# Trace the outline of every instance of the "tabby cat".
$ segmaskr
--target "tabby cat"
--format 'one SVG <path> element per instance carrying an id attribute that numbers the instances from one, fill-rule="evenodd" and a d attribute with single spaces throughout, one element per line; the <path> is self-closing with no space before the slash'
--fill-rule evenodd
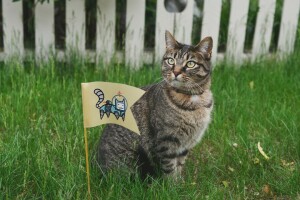
<path id="1" fill-rule="evenodd" d="M 194 46 L 187 45 L 177 42 L 170 32 L 166 31 L 165 35 L 166 45 L 166 52 L 163 57 L 161 69 L 163 81 L 143 88 L 146 92 L 140 100 L 133 105 L 132 110 L 138 125 L 141 135 L 138 135 L 123 127 L 111 124 L 106 126 L 100 140 L 97 148 L 96 159 L 98 165 L 103 172 L 113 169 L 125 169 L 135 172 L 136 168 L 144 178 L 147 175 L 169 177 L 180 177 L 182 169 L 189 151 L 200 141 L 211 120 L 210 116 L 213 108 L 213 98 L 210 90 L 212 66 L 210 61 L 213 42 L 211 37 L 204 38 L 198 45 Z"/>

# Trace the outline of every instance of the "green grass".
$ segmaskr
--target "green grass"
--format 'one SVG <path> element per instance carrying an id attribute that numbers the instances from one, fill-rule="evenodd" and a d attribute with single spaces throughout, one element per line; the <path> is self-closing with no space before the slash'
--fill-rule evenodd
<path id="1" fill-rule="evenodd" d="M 213 119 L 208 131 L 202 141 L 191 153 L 185 168 L 184 181 L 175 183 L 165 180 L 154 180 L 152 184 L 144 183 L 136 178 L 130 178 L 117 174 L 111 174 L 104 178 L 100 178 L 98 170 L 91 169 L 92 199 L 259 199 L 276 196 L 286 200 L 300 198 L 300 133 L 300 91 L 299 52 L 286 61 L 279 62 L 269 61 L 253 64 L 245 64 L 240 70 L 221 64 L 214 69 L 212 88 L 215 100 Z M 81 100 L 80 82 L 103 81 L 119 82 L 136 86 L 141 86 L 161 80 L 158 66 L 154 67 L 146 66 L 140 70 L 133 72 L 121 65 L 111 65 L 105 68 L 74 60 L 71 64 L 50 62 L 37 69 L 31 61 L 21 66 L 17 63 L 0 64 L 0 199 L 87 199 L 87 193 Z M 98 127 L 89 130 L 89 147 L 91 153 L 96 146 L 102 127 Z M 265 160 L 256 147 L 259 141 L 271 160 Z M 263 188 L 270 187 L 270 192 Z"/>

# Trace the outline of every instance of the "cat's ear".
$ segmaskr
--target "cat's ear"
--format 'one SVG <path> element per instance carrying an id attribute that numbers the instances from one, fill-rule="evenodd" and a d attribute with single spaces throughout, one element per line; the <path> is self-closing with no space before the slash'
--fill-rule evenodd
<path id="1" fill-rule="evenodd" d="M 210 60 L 211 59 L 211 55 L 213 46 L 213 42 L 212 37 L 206 37 L 198 43 L 195 48 L 204 55 L 206 60 Z"/>
<path id="2" fill-rule="evenodd" d="M 166 30 L 165 35 L 166 48 L 169 49 L 174 49 L 178 47 L 179 46 L 178 43 L 169 31 Z"/>

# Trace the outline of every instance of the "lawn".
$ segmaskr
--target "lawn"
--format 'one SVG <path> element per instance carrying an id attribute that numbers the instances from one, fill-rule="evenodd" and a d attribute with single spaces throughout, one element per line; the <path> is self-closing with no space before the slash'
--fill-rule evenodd
<path id="1" fill-rule="evenodd" d="M 151 182 L 142 182 L 137 178 L 130 178 L 116 173 L 100 178 L 98 170 L 91 168 L 92 199 L 263 199 L 268 198 L 289 199 L 300 199 L 300 73 L 299 69 L 300 53 L 296 54 L 285 61 L 266 61 L 253 64 L 244 64 L 240 70 L 223 63 L 214 68 L 212 86 L 215 102 L 212 122 L 204 138 L 191 153 L 185 167 L 184 180 L 176 182 L 158 179 Z M 131 71 L 119 63 L 105 67 L 74 60 L 70 64 L 51 61 L 42 66 L 36 67 L 34 62 L 29 61 L 21 65 L 15 62 L 0 65 L 0 199 L 88 199 L 86 181 L 80 82 L 103 81 L 117 82 L 136 86 L 140 86 L 160 81 L 159 66 L 145 66 L 137 71 Z M 93 152 L 103 127 L 98 127 L 89 130 L 89 152 Z M 260 152 L 257 146 L 259 142 L 269 159 L 267 160 Z"/>

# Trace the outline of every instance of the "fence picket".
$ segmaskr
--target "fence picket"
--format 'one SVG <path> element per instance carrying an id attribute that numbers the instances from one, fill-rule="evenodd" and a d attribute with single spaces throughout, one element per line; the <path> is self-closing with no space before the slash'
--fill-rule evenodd
<path id="1" fill-rule="evenodd" d="M 249 4 L 249 0 L 232 0 L 231 2 L 231 6 L 229 24 L 228 35 L 226 52 L 226 56 L 229 61 L 237 64 L 241 63 L 243 57 L 244 43 L 245 39 L 246 27 L 248 12 Z"/>
<path id="2" fill-rule="evenodd" d="M 97 3 L 97 34 L 96 45 L 97 59 L 103 59 L 104 63 L 109 63 L 111 60 L 115 52 L 115 35 L 116 13 L 116 1 L 114 0 L 98 0 Z"/>
<path id="3" fill-rule="evenodd" d="M 174 35 L 177 41 L 187 44 L 191 44 L 192 31 L 193 21 L 193 9 L 195 4 L 194 0 L 187 0 L 187 4 L 185 8 L 182 12 L 178 13 L 175 13 L 175 22 L 174 20 L 175 30 L 174 29 L 175 34 Z"/>
<path id="4" fill-rule="evenodd" d="M 18 2 L 14 2 L 11 0 L 3 0 L 2 3 L 3 25 L 3 35 L 4 47 L 5 59 L 7 60 L 13 58 L 15 58 L 22 59 L 24 54 L 24 44 L 23 39 L 24 35 L 23 28 L 23 10 L 22 1 Z"/>
<path id="5" fill-rule="evenodd" d="M 53 54 L 55 50 L 55 45 L 54 24 L 54 0 L 51 0 L 47 3 L 41 3 L 37 1 L 39 0 L 35 0 L 36 5 L 35 10 L 35 56 L 37 60 L 43 60 L 47 61 L 49 59 L 49 55 Z"/>
<path id="6" fill-rule="evenodd" d="M 70 1 L 66 1 L 66 48 L 68 52 L 72 51 L 76 51 L 81 54 L 85 54 L 85 1 L 79 0 L 74 0 Z"/>
<path id="7" fill-rule="evenodd" d="M 257 18 L 255 28 L 255 33 L 253 42 L 252 59 L 253 60 L 254 60 L 268 53 L 270 45 L 271 39 L 272 30 L 274 18 L 275 9 L 276 5 L 276 0 L 260 0 L 259 3 L 259 11 L 257 15 Z"/>
<path id="8" fill-rule="evenodd" d="M 219 34 L 220 22 L 221 14 L 222 0 L 205 0 L 204 2 L 202 26 L 201 33 L 201 39 L 205 38 L 203 37 L 211 36 L 213 39 L 212 60 L 213 64 L 216 60 L 217 56 L 218 40 Z"/>
<path id="9" fill-rule="evenodd" d="M 125 60 L 126 64 L 131 66 L 134 68 L 141 67 L 143 62 L 144 44 L 144 36 L 145 14 L 145 0 L 127 0 L 126 26 L 127 28 L 126 32 L 125 51 Z"/>
<path id="10" fill-rule="evenodd" d="M 280 30 L 278 44 L 278 52 L 280 56 L 284 56 L 292 52 L 294 48 L 294 45 L 296 37 L 298 20 L 300 5 L 300 0 L 285 0 L 284 2 L 282 14 Z"/>
<path id="11" fill-rule="evenodd" d="M 171 32 L 172 34 L 174 31 L 174 13 L 171 13 L 167 11 L 164 5 L 164 0 L 157 0 L 156 16 L 155 39 L 155 50 L 154 54 L 155 58 L 154 58 L 156 63 L 158 63 L 160 62 L 165 51 L 165 31 L 167 30 Z"/>
<path id="12" fill-rule="evenodd" d="M 155 44 L 153 52 L 144 52 L 144 39 L 146 0 L 127 0 L 125 52 L 116 52 L 115 46 L 116 20 L 117 16 L 116 9 L 116 0 L 97 0 L 96 51 L 86 55 L 85 38 L 86 31 L 85 14 L 85 1 L 81 0 L 66 1 L 66 51 L 57 51 L 58 59 L 65 54 L 68 55 L 74 51 L 84 56 L 96 57 L 96 63 L 99 58 L 106 63 L 110 63 L 112 58 L 116 55 L 116 59 L 125 60 L 126 64 L 135 68 L 140 66 L 144 63 L 160 62 L 165 50 L 165 30 L 169 30 L 179 42 L 191 44 L 192 35 L 193 15 L 195 0 L 187 0 L 186 8 L 180 13 L 173 13 L 167 11 L 164 4 L 166 0 L 156 0 L 156 9 Z M 231 4 L 226 53 L 217 53 L 218 39 L 219 35 L 221 10 L 223 0 L 204 0 L 201 40 L 207 36 L 212 36 L 214 43 L 212 62 L 225 57 L 229 62 L 240 64 L 243 60 L 251 58 L 253 60 L 268 54 L 270 45 L 276 4 L 276 0 L 259 0 L 259 10 L 257 15 L 252 54 L 244 54 L 244 44 L 245 40 L 247 19 L 250 0 L 231 0 Z M 13 58 L 23 59 L 24 54 L 29 52 L 24 50 L 23 11 L 23 1 L 2 0 L 3 30 L 4 53 L 0 53 L 0 60 L 7 60 Z M 38 0 L 34 0 L 36 5 L 35 10 L 35 54 L 36 60 L 42 59 L 47 61 L 51 53 L 55 53 L 55 34 L 54 30 L 55 24 L 54 16 L 55 12 L 54 5 L 54 0 L 50 0 L 41 4 Z M 300 0 L 284 0 L 282 14 L 277 51 L 279 57 L 285 56 L 293 51 L 297 32 L 300 8 Z"/>

